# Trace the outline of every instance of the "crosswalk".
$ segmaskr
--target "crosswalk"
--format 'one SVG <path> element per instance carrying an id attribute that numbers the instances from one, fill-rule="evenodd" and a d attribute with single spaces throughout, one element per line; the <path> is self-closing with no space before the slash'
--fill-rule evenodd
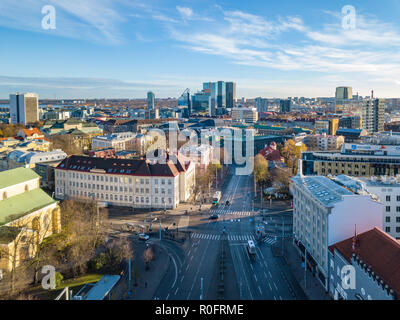
<path id="1" fill-rule="evenodd" d="M 255 241 L 255 237 L 252 235 L 228 235 L 228 240 L 231 241 L 246 241 L 251 240 Z"/>
<path id="2" fill-rule="evenodd" d="M 211 214 L 226 215 L 234 215 L 245 216 L 249 216 L 253 215 L 253 212 L 251 211 L 238 211 L 222 208 L 217 208 L 219 209 L 214 209 L 210 211 Z"/>
<path id="3" fill-rule="evenodd" d="M 268 237 L 265 237 L 262 241 L 267 244 L 272 245 L 275 243 L 276 243 L 277 240 L 275 240 L 275 237 L 271 237 L 267 236 Z"/>
<path id="4" fill-rule="evenodd" d="M 197 239 L 208 240 L 217 240 L 217 241 L 221 239 L 221 235 L 217 234 L 213 234 L 197 233 L 193 232 L 192 234 L 191 232 L 191 238 Z M 228 234 L 227 239 L 228 237 L 228 241 L 246 241 L 251 240 L 255 241 L 255 237 L 252 235 L 232 235 Z"/>
<path id="5" fill-rule="evenodd" d="M 193 238 L 207 240 L 219 240 L 221 239 L 221 235 L 213 234 L 194 233 L 193 233 L 191 234 L 191 238 Z"/>

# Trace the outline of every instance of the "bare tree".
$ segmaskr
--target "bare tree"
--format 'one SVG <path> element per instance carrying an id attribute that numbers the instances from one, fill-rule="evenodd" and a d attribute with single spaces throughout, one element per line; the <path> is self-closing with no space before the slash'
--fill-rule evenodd
<path id="1" fill-rule="evenodd" d="M 152 248 L 150 247 L 148 247 L 143 253 L 143 262 L 144 260 L 146 267 L 146 271 L 147 269 L 148 271 L 150 262 L 154 259 L 154 253 Z"/>

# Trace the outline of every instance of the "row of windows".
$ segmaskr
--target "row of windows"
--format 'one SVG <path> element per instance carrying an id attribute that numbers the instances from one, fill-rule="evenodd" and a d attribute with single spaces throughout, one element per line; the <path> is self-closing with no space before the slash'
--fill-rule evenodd
<path id="1" fill-rule="evenodd" d="M 112 191 L 127 192 L 131 193 L 133 192 L 133 188 L 131 187 L 127 187 L 108 185 L 91 184 L 74 182 L 75 181 L 70 181 L 69 185 L 73 187 L 78 187 L 86 189 L 99 190 Z M 156 194 L 160 193 L 165 195 L 166 191 L 168 194 L 172 194 L 172 189 L 156 188 L 154 188 L 155 195 Z M 147 194 L 151 193 L 149 188 L 135 188 L 135 193 Z"/>
<path id="2" fill-rule="evenodd" d="M 386 206 L 386 212 L 391 212 L 391 206 Z M 400 212 L 400 206 L 396 206 L 396 212 Z M 385 219 L 389 218 L 390 221 L 390 219 L 390 217 L 385 217 L 387 218 Z M 387 222 L 391 222 L 389 221 L 387 221 Z"/>
<path id="3" fill-rule="evenodd" d="M 95 196 L 96 199 L 125 202 L 132 202 L 133 200 L 133 196 L 122 195 L 110 194 L 96 193 Z M 87 192 L 79 191 L 72 190 L 72 196 L 90 197 L 93 194 Z M 149 197 L 135 197 L 135 203 L 144 203 L 148 204 L 150 202 Z M 165 202 L 165 198 L 161 198 L 155 197 L 154 199 L 155 203 L 163 203 Z M 169 204 L 173 203 L 172 202 L 172 198 L 167 198 Z"/>
<path id="4" fill-rule="evenodd" d="M 102 175 L 93 175 L 71 172 L 69 174 L 69 178 L 76 179 L 92 181 L 98 181 L 128 183 L 132 183 L 132 178 L 124 177 L 110 177 Z M 161 185 L 165 185 L 167 183 L 168 185 L 172 185 L 172 183 L 171 179 L 166 180 L 166 179 L 158 179 L 156 178 L 153 180 L 155 185 L 159 185 L 159 180 Z M 136 178 L 135 180 L 136 184 L 146 184 L 146 185 L 150 184 L 150 179 L 146 178 Z M 56 173 L 56 177 L 61 178 L 61 177 L 65 177 L 65 172 L 61 172 L 57 171 Z"/>
<path id="5" fill-rule="evenodd" d="M 388 223 L 392 222 L 391 221 L 391 217 L 390 216 L 386 216 L 385 218 L 385 222 Z M 400 217 L 396 217 L 396 223 L 400 223 Z M 400 212 L 400 207 L 396 207 L 398 208 L 398 212 Z"/>
<path id="6" fill-rule="evenodd" d="M 386 201 L 389 202 L 391 201 L 391 196 L 389 195 L 386 196 Z M 396 201 L 399 202 L 400 202 L 400 195 L 397 195 L 396 197 Z"/>
<path id="7" fill-rule="evenodd" d="M 391 227 L 385 227 L 385 231 L 386 233 L 390 233 L 391 231 Z M 396 233 L 400 233 L 400 227 L 396 227 Z"/>

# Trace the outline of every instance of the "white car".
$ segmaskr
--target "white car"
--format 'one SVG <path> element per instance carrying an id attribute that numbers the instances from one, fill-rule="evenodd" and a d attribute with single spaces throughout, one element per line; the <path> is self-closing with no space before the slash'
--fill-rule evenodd
<path id="1" fill-rule="evenodd" d="M 140 233 L 139 235 L 139 239 L 142 240 L 146 241 L 149 240 L 150 237 L 147 235 L 143 233 Z"/>

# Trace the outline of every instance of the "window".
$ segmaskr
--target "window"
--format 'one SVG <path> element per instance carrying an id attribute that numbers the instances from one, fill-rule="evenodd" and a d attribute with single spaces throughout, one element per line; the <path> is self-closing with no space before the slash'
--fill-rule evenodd
<path id="1" fill-rule="evenodd" d="M 385 230 L 385 232 L 390 233 L 390 227 L 386 227 Z"/>
<path id="2" fill-rule="evenodd" d="M 400 227 L 396 227 L 396 233 L 400 233 Z"/>
<path id="3" fill-rule="evenodd" d="M 396 212 L 400 212 L 400 206 L 396 206 Z"/>
<path id="4" fill-rule="evenodd" d="M 391 201 L 391 197 L 390 196 L 386 196 L 386 201 L 389 202 Z"/>
<path id="5" fill-rule="evenodd" d="M 385 219 L 386 222 L 389 223 L 390 223 L 390 216 L 387 216 Z"/>
<path id="6" fill-rule="evenodd" d="M 386 206 L 386 212 L 390 212 L 390 206 Z"/>
<path id="7" fill-rule="evenodd" d="M 396 200 L 399 201 L 400 201 L 400 195 L 397 195 Z"/>

